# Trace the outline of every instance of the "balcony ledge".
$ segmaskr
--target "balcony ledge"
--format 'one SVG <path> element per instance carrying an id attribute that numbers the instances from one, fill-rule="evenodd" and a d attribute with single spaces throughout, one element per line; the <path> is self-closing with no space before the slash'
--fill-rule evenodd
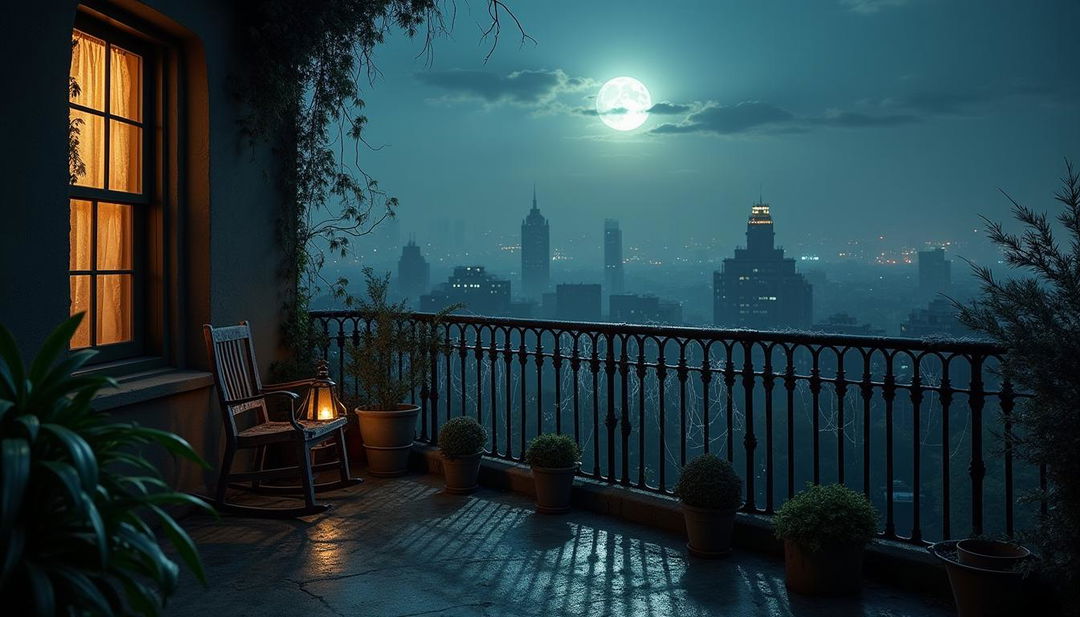
<path id="1" fill-rule="evenodd" d="M 164 369 L 135 374 L 121 379 L 117 386 L 103 389 L 92 401 L 93 408 L 104 411 L 141 403 L 199 389 L 209 388 L 213 386 L 213 376 L 208 372 L 176 369 Z"/>

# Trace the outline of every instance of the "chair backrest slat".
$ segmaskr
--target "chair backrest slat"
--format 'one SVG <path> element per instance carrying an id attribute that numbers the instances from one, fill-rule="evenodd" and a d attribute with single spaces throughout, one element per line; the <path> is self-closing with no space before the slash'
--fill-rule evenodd
<path id="1" fill-rule="evenodd" d="M 246 321 L 238 325 L 216 328 L 208 324 L 204 326 L 204 336 L 216 383 L 218 397 L 227 431 L 234 437 L 236 430 L 232 415 L 255 409 L 260 410 L 262 421 L 266 420 L 265 402 L 261 399 L 252 403 L 236 404 L 229 402 L 254 396 L 260 392 L 262 387 L 258 372 L 250 329 Z"/>

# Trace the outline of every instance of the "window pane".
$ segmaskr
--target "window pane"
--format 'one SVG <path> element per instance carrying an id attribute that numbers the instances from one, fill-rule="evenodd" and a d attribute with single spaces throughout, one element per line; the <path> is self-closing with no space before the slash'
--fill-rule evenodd
<path id="1" fill-rule="evenodd" d="M 78 200 L 71 200 L 70 209 L 70 222 L 69 241 L 70 247 L 69 270 L 91 270 L 91 225 L 92 207 L 90 201 Z"/>
<path id="2" fill-rule="evenodd" d="M 99 203 L 97 211 L 97 270 L 132 270 L 132 206 L 106 203 Z"/>
<path id="3" fill-rule="evenodd" d="M 76 148 L 85 166 L 85 172 L 76 179 L 75 185 L 97 188 L 104 188 L 104 119 L 100 116 L 72 109 L 70 112 L 74 127 L 73 139 L 77 142 Z"/>
<path id="4" fill-rule="evenodd" d="M 113 46 L 110 49 L 110 113 L 122 117 L 137 121 L 142 120 L 141 97 L 142 79 L 141 56 Z"/>
<path id="5" fill-rule="evenodd" d="M 87 313 L 72 338 L 70 344 L 71 348 L 80 348 L 90 346 L 90 329 L 91 317 L 88 312 L 90 308 L 90 275 L 76 275 L 70 277 L 70 314 L 73 315 L 83 311 Z"/>
<path id="6" fill-rule="evenodd" d="M 128 341 L 132 339 L 132 274 L 102 275 L 97 277 L 96 320 L 97 344 L 102 345 Z"/>
<path id="7" fill-rule="evenodd" d="M 100 111 L 104 111 L 105 75 L 105 42 L 75 29 L 73 37 L 72 57 L 70 71 L 70 76 L 80 94 L 70 96 L 70 101 Z"/>
<path id="8" fill-rule="evenodd" d="M 110 137 L 109 190 L 137 193 L 142 193 L 141 171 L 142 141 L 142 129 L 122 122 L 110 120 Z"/>

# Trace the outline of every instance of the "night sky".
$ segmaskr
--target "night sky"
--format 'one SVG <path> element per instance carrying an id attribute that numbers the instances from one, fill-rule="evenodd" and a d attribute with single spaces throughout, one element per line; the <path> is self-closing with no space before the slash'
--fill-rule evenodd
<path id="1" fill-rule="evenodd" d="M 534 42 L 522 44 L 512 23 L 505 23 L 499 47 L 485 64 L 491 41 L 480 38 L 487 21 L 485 4 L 459 2 L 452 35 L 435 40 L 432 57 L 418 56 L 423 41 L 395 35 L 375 53 L 380 75 L 365 91 L 368 141 L 381 150 L 361 152 L 361 165 L 401 200 L 400 229 L 425 243 L 441 221 L 464 220 L 470 239 L 481 229 L 513 237 L 528 209 L 534 180 L 543 213 L 550 218 L 554 248 L 587 231 L 598 240 L 604 217 L 620 219 L 626 240 L 678 245 L 710 235 L 727 247 L 742 241 L 747 212 L 760 193 L 773 205 L 779 243 L 836 243 L 885 233 L 909 243 L 972 239 L 981 214 L 1001 219 L 1009 207 L 998 188 L 1045 210 L 1067 156 L 1080 158 L 1075 28 L 1080 21 L 1080 4 L 1072 0 L 1009 2 L 990 0 L 797 0 L 681 2 L 509 2 Z M 625 74 L 643 82 L 657 105 L 641 128 L 625 133 L 606 127 L 594 113 L 594 98 L 604 81 Z"/>

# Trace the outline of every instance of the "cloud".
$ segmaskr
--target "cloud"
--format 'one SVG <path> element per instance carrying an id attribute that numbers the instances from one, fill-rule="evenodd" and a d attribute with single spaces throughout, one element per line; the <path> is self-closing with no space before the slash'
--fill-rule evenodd
<path id="1" fill-rule="evenodd" d="M 793 114 L 772 104 L 756 101 L 749 101 L 727 106 L 714 104 L 708 104 L 689 114 L 682 122 L 661 124 L 650 132 L 661 134 L 692 133 L 696 132 L 726 135 L 744 132 L 769 125 L 786 123 L 794 119 Z"/>
<path id="2" fill-rule="evenodd" d="M 690 112 L 693 106 L 690 105 L 669 103 L 671 102 L 658 102 L 648 109 L 648 113 L 662 115 L 674 115 Z"/>
<path id="3" fill-rule="evenodd" d="M 909 4 L 909 0 L 840 0 L 840 4 L 853 12 L 861 14 L 873 14 L 887 8 L 901 7 Z"/>
<path id="4" fill-rule="evenodd" d="M 415 77 L 420 83 L 448 91 L 448 100 L 478 100 L 490 105 L 511 104 L 526 107 L 542 108 L 550 105 L 561 95 L 596 88 L 600 84 L 589 78 L 571 76 L 560 69 L 520 70 L 505 75 L 484 71 L 454 69 L 447 71 L 432 71 L 415 73 Z"/>

